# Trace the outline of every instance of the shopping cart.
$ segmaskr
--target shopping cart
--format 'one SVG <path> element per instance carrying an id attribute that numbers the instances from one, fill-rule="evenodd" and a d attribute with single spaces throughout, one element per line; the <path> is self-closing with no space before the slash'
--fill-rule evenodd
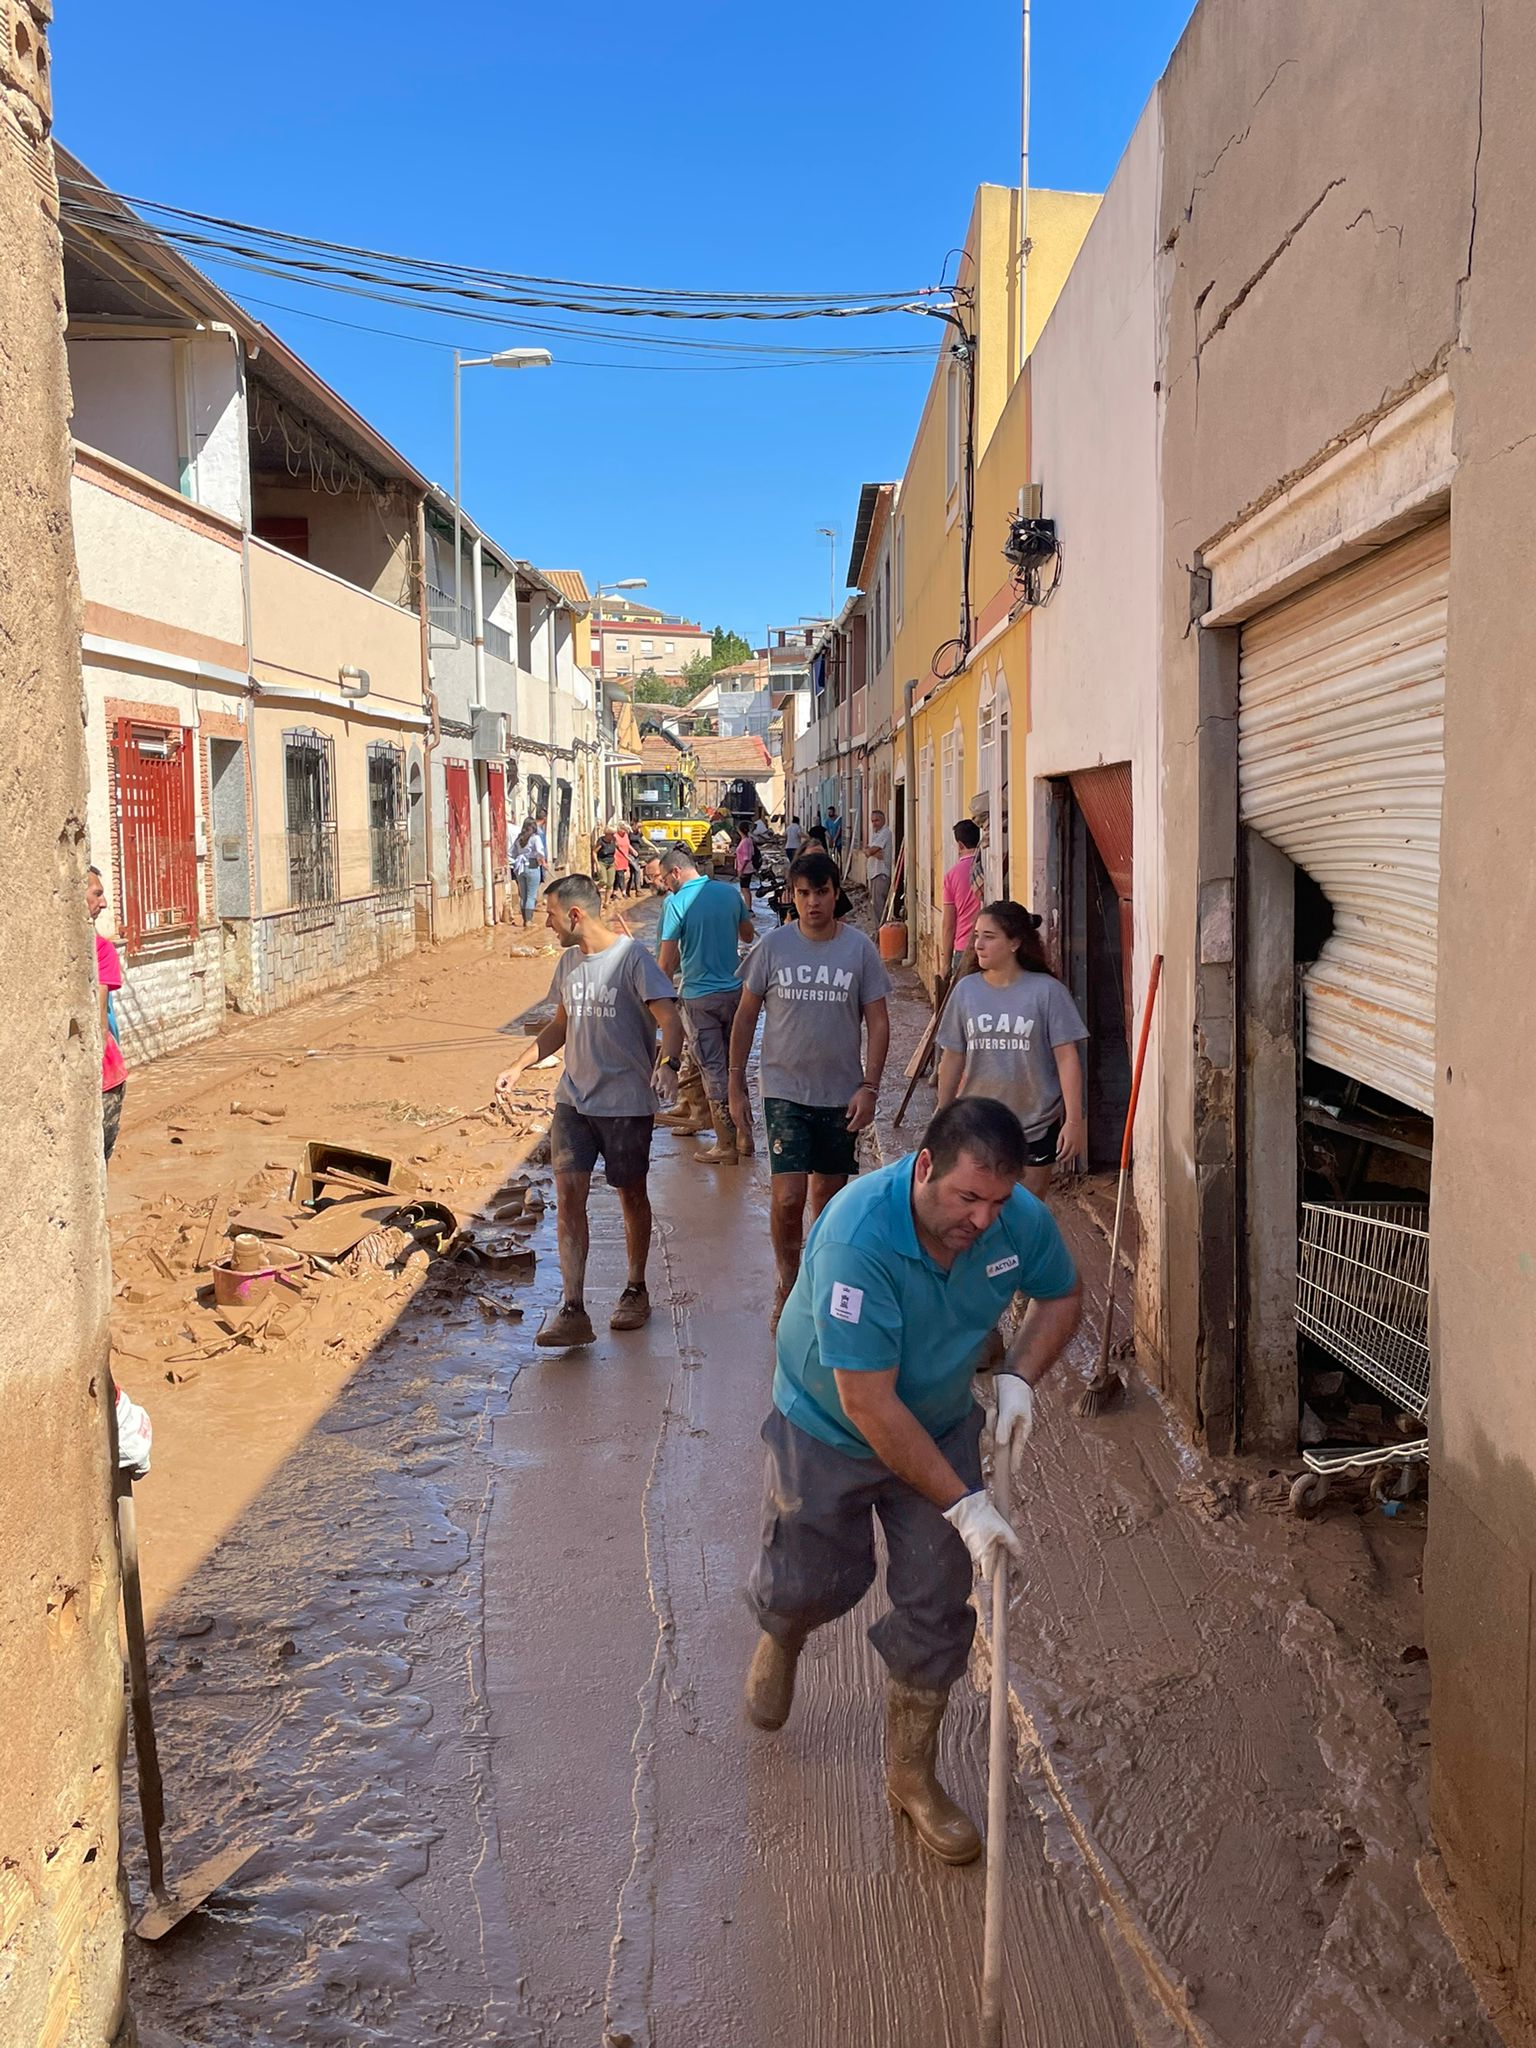
<path id="1" fill-rule="evenodd" d="M 1427 1416 L 1430 1387 L 1430 1359 L 1428 1338 L 1429 1246 L 1426 1205 L 1410 1203 L 1354 1202 L 1335 1204 L 1306 1203 L 1302 1206 L 1296 1312 L 1297 1328 L 1420 1423 Z M 1329 1444 L 1302 1452 L 1307 1470 L 1291 1485 L 1290 1505 L 1303 1515 L 1319 1509 L 1335 1479 L 1369 1474 L 1371 1495 L 1379 1501 L 1407 1498 L 1416 1490 L 1427 1464 L 1428 1438 L 1426 1431 L 1390 1445 Z"/>

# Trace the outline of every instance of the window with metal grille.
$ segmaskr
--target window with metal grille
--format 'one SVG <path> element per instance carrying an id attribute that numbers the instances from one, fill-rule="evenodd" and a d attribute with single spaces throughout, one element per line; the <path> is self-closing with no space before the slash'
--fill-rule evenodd
<path id="1" fill-rule="evenodd" d="M 113 786 L 120 929 L 129 952 L 156 938 L 196 932 L 198 921 L 198 872 L 193 745 L 190 729 L 116 720 L 113 738 Z"/>
<path id="2" fill-rule="evenodd" d="M 504 875 L 508 866 L 508 844 L 506 782 L 503 768 L 491 765 L 487 770 L 487 780 L 491 821 L 491 856 L 493 869 L 497 875 Z"/>
<path id="3" fill-rule="evenodd" d="M 468 886 L 472 877 L 471 807 L 469 766 L 467 762 L 449 760 L 444 762 L 444 771 L 448 836 L 448 876 L 450 888 Z"/>
<path id="4" fill-rule="evenodd" d="M 333 749 L 331 739 L 314 730 L 294 729 L 284 732 L 286 820 L 290 902 L 294 907 L 333 903 L 337 893 L 336 824 L 334 805 Z"/>
<path id="5" fill-rule="evenodd" d="M 372 882 L 380 891 L 397 891 L 406 888 L 408 880 L 407 818 L 403 751 L 383 742 L 370 744 L 367 751 L 370 842 Z"/>

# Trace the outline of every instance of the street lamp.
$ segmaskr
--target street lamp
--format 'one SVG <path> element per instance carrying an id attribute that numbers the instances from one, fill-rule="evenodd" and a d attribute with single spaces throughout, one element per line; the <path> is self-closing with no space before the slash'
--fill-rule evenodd
<path id="1" fill-rule="evenodd" d="M 454 507 L 455 567 L 454 591 L 455 603 L 455 637 L 462 639 L 461 549 L 462 545 L 461 478 L 461 370 L 467 367 L 492 367 L 502 369 L 520 369 L 550 366 L 553 360 L 549 351 L 542 348 L 512 348 L 481 357 L 464 357 L 456 348 L 454 352 Z"/>

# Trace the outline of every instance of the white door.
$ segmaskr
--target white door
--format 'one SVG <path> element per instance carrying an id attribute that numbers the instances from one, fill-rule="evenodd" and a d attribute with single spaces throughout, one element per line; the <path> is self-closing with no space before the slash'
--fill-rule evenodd
<path id="1" fill-rule="evenodd" d="M 1276 844 L 1320 886 L 1334 910 L 1333 931 L 1304 977 L 1308 1055 L 1430 1115 L 1433 1101 L 1445 646 L 1449 567 L 1449 523 L 1440 521 L 1248 621 L 1240 637 L 1239 782 L 1242 820 Z"/>

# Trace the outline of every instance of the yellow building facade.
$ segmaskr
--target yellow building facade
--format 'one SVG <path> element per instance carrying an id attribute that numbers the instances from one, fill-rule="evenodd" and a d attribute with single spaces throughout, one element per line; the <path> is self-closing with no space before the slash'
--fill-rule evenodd
<path id="1" fill-rule="evenodd" d="M 907 812 L 908 934 L 921 972 L 930 983 L 937 972 L 943 873 L 955 857 L 953 825 L 986 798 L 988 891 L 1026 898 L 1023 821 L 1010 813 L 1009 791 L 1023 790 L 1028 711 L 1028 621 L 1001 546 L 1031 478 L 1027 358 L 1059 294 L 1099 205 L 1096 194 L 1030 192 L 1023 348 L 1019 315 L 1019 192 L 985 185 L 977 193 L 956 278 L 966 331 L 952 330 L 932 379 L 897 500 L 896 673 L 903 682 L 898 720 L 911 700 L 910 733 L 897 729 L 895 777 L 914 782 Z"/>

